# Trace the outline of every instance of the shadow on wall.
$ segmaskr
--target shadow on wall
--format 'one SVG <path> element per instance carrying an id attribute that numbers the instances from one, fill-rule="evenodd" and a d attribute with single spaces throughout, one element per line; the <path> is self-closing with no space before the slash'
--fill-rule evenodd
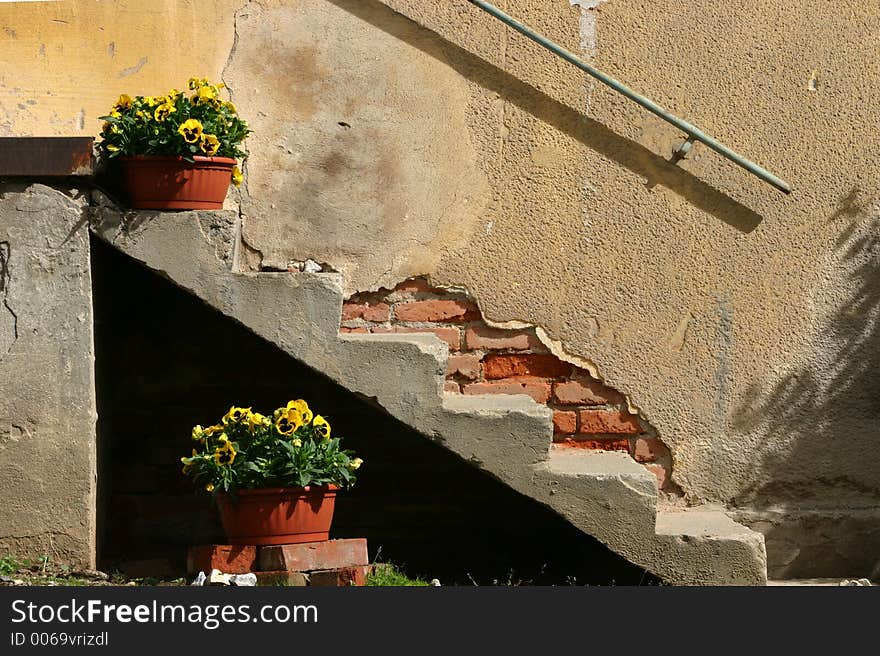
<path id="1" fill-rule="evenodd" d="M 764 483 L 746 491 L 734 502 L 762 523 L 755 526 L 765 533 L 773 576 L 869 576 L 880 562 L 880 471 L 874 456 L 880 446 L 880 216 L 877 209 L 858 202 L 859 190 L 855 189 L 843 199 L 829 221 L 849 221 L 836 242 L 836 259 L 842 272 L 837 308 L 827 321 L 810 365 L 788 374 L 766 395 L 756 383 L 745 394 L 746 401 L 735 413 L 732 427 L 738 432 L 765 431 L 767 447 L 759 463 Z"/>
<path id="2" fill-rule="evenodd" d="M 695 206 L 744 233 L 752 232 L 762 220 L 761 215 L 643 146 L 617 134 L 601 123 L 559 101 L 392 9 L 379 0 L 327 0 L 334 5 L 451 67 L 464 77 L 484 88 L 495 92 L 503 99 L 647 180 L 647 186 L 663 185 Z M 572 75 L 582 74 L 573 70 Z M 507 29 L 499 24 L 498 29 Z"/>
<path id="3" fill-rule="evenodd" d="M 408 573 L 464 585 L 527 582 L 547 584 L 656 584 L 658 579 L 633 566 L 544 507 L 504 486 L 428 439 L 314 371 L 94 238 L 92 242 L 99 422 L 100 561 L 103 567 L 146 570 L 165 575 L 181 574 L 186 548 L 192 544 L 222 542 L 222 532 L 207 495 L 195 494 L 188 479 L 181 475 L 179 458 L 190 453 L 192 424 L 210 425 L 234 403 L 271 410 L 292 398 L 305 398 L 331 422 L 335 432 L 366 461 L 357 486 L 339 498 L 332 537 L 367 537 L 371 557 L 402 564 Z"/>

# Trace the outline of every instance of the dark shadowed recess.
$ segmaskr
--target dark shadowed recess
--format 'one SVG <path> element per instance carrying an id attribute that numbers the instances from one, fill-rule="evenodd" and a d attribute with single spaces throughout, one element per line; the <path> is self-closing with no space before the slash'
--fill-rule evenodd
<path id="1" fill-rule="evenodd" d="M 304 398 L 330 421 L 335 434 L 366 460 L 358 485 L 340 496 L 331 537 L 367 537 L 371 559 L 399 564 L 409 575 L 440 579 L 445 584 L 657 584 L 657 579 L 614 553 L 543 506 L 515 492 L 367 402 L 269 344 L 159 276 L 143 268 L 95 238 L 92 242 L 98 392 L 100 557 L 102 567 L 124 569 L 135 560 L 138 569 L 181 573 L 187 545 L 224 541 L 209 496 L 195 493 L 180 471 L 179 457 L 189 455 L 191 426 L 216 422 L 232 403 L 268 411 L 293 398 Z"/>

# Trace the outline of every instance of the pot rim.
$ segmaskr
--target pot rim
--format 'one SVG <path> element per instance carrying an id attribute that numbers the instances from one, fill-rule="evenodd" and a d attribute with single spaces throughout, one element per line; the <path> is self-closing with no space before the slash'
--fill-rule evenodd
<path id="1" fill-rule="evenodd" d="M 234 490 L 234 494 L 238 496 L 281 495 L 297 495 L 305 493 L 332 492 L 338 491 L 340 487 L 334 484 L 326 485 L 313 485 L 302 487 L 280 487 L 270 488 L 242 489 Z M 226 495 L 231 493 L 220 492 L 219 495 Z"/>
<path id="2" fill-rule="evenodd" d="M 126 155 L 115 158 L 121 161 L 147 160 L 154 161 L 163 161 L 188 162 L 181 156 L 147 155 Z M 201 162 L 229 164 L 237 164 L 237 159 L 226 157 L 193 155 L 192 158 L 197 162 Z"/>

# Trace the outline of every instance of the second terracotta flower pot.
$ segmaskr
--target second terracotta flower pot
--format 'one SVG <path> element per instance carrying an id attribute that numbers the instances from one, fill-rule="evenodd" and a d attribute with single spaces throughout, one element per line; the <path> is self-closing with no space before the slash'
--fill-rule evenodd
<path id="1" fill-rule="evenodd" d="M 217 498 L 222 522 L 229 544 L 250 545 L 272 545 L 322 541 L 329 539 L 329 532 L 333 516 L 337 486 L 309 486 L 302 488 L 273 488 L 237 491 L 237 500 L 226 494 L 219 494 Z"/>
<path id="2" fill-rule="evenodd" d="M 237 162 L 233 158 L 194 156 L 195 162 L 189 162 L 180 157 L 146 156 L 124 156 L 116 159 L 121 164 L 130 207 L 140 209 L 168 209 L 191 210 L 197 209 L 216 210 L 221 209 L 229 187 L 233 168 Z"/>

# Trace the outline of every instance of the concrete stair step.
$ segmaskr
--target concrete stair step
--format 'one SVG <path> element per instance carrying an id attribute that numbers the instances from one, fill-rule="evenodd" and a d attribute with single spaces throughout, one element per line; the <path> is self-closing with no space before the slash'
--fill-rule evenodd
<path id="1" fill-rule="evenodd" d="M 720 511 L 657 511 L 658 491 L 655 476 L 625 453 L 552 447 L 552 410 L 525 395 L 468 395 L 443 393 L 449 346 L 432 333 L 339 333 L 344 289 L 339 273 L 235 273 L 237 217 L 233 212 L 121 213 L 109 208 L 98 208 L 91 228 L 96 235 L 291 355 L 355 393 L 371 398 L 388 413 L 525 495 L 533 497 L 625 557 L 675 584 L 762 584 L 767 580 L 763 537 L 733 522 Z"/>

